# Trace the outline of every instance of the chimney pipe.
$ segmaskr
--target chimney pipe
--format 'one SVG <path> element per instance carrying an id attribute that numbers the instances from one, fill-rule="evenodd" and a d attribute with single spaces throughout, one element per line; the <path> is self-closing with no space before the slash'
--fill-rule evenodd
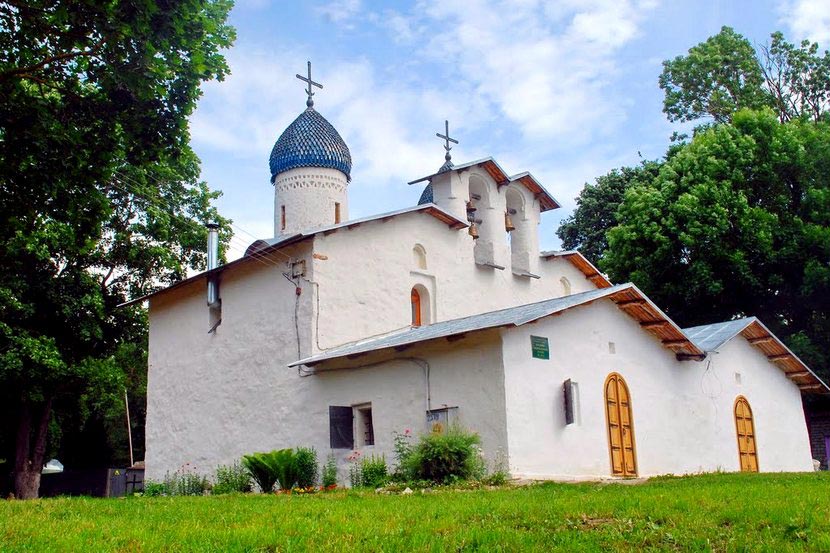
<path id="1" fill-rule="evenodd" d="M 207 253 L 207 270 L 209 271 L 218 267 L 219 259 L 219 238 L 218 233 L 219 225 L 216 223 L 208 223 L 206 226 L 208 230 Z M 219 307 L 221 303 L 219 296 L 219 287 L 217 275 L 208 275 L 207 294 L 207 305 L 212 308 Z"/>

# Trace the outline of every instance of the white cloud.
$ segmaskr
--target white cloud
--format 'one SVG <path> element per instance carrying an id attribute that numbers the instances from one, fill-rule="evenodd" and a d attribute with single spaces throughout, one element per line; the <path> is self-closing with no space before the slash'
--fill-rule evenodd
<path id="1" fill-rule="evenodd" d="M 331 1 L 317 7 L 316 11 L 334 23 L 349 28 L 353 27 L 353 20 L 361 11 L 363 7 L 361 0 L 329 0 Z"/>
<path id="2" fill-rule="evenodd" d="M 479 92 L 531 138 L 567 137 L 569 141 L 586 142 L 625 119 L 625 110 L 619 99 L 607 91 L 608 84 L 617 76 L 615 53 L 636 37 L 645 14 L 654 4 L 622 0 L 571 1 L 552 3 L 527 0 L 506 0 L 498 2 L 431 0 L 420 5 L 433 21 L 442 22 L 442 28 L 430 42 L 429 51 L 448 57 L 449 64 L 457 64 L 464 79 L 475 84 Z"/>
<path id="3" fill-rule="evenodd" d="M 796 40 L 808 39 L 813 42 L 817 42 L 824 48 L 830 48 L 830 3 L 826 0 L 796 0 L 789 2 L 785 2 L 781 5 L 782 19 L 795 35 Z"/>
<path id="4" fill-rule="evenodd" d="M 653 6 L 652 0 L 566 0 L 554 3 L 537 0 L 421 0 L 408 11 L 365 13 L 359 0 L 343 0 L 322 5 L 316 10 L 342 29 L 360 19 L 410 51 L 403 61 L 384 66 L 380 56 L 369 59 L 347 52 L 314 59 L 314 77 L 326 87 L 315 96 L 315 108 L 331 121 L 350 146 L 354 164 L 351 197 L 388 197 L 388 190 L 434 171 L 443 161 L 443 151 L 434 133 L 443 129 L 443 119 L 450 119 L 450 132 L 462 142 L 452 150 L 455 162 L 493 155 L 511 173 L 530 169 L 564 205 L 563 216 L 584 182 L 620 163 L 619 150 L 604 147 L 607 138 L 618 131 L 633 108 L 630 99 L 617 97 L 613 81 L 621 78 L 618 53 L 638 36 L 646 14 Z M 209 83 L 191 122 L 195 148 L 211 168 L 222 159 L 245 170 L 229 170 L 213 177 L 226 188 L 228 211 L 240 225 L 268 237 L 269 219 L 267 157 L 280 132 L 305 108 L 304 86 L 295 79 L 314 44 L 295 44 L 255 48 L 240 44 L 227 55 L 233 73 L 223 83 Z M 256 193 L 261 209 L 251 210 L 250 198 Z M 552 236 L 554 219 L 547 217 L 545 233 Z M 387 187 L 382 195 L 369 192 L 380 187 Z M 353 204 L 352 216 L 360 210 Z"/>

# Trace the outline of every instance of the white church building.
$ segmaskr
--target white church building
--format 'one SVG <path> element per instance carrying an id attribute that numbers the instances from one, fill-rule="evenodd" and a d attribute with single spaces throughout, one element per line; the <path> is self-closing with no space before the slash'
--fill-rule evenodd
<path id="1" fill-rule="evenodd" d="M 542 215 L 560 205 L 531 173 L 510 174 L 491 157 L 454 166 L 449 153 L 451 138 L 445 133 L 446 163 L 437 171 L 410 184 L 426 183 L 419 205 L 352 221 L 349 217 L 350 151 L 334 127 L 312 107 L 310 73 L 307 107 L 278 138 L 270 157 L 271 182 L 275 190 L 274 238 L 255 241 L 242 258 L 217 267 L 215 249 L 209 253 L 209 270 L 133 302 L 149 302 L 149 363 L 146 434 L 146 478 L 158 480 L 189 462 L 206 474 L 251 452 L 312 445 L 322 460 L 332 452 L 342 465 L 354 449 L 393 459 L 393 433 L 409 430 L 417 434 L 453 421 L 480 434 L 486 459 L 504 459 L 513 477 L 562 479 L 643 476 L 711 471 L 808 471 L 813 469 L 801 394 L 827 392 L 827 386 L 755 317 L 682 329 L 632 283 L 613 284 L 578 252 L 540 252 L 538 226 Z"/>

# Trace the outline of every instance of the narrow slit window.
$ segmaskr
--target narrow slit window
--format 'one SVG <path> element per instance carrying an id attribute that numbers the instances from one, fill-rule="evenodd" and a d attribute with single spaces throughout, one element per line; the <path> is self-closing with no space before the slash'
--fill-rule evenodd
<path id="1" fill-rule="evenodd" d="M 281 205 L 281 230 L 285 230 L 286 228 L 286 210 L 285 205 Z"/>
<path id="2" fill-rule="evenodd" d="M 335 202 L 334 207 L 335 205 L 334 210 L 335 224 L 339 224 L 341 221 L 341 205 L 339 202 Z"/>
<path id="3" fill-rule="evenodd" d="M 421 306 L 421 297 L 418 291 L 414 287 L 411 291 L 411 304 L 412 326 L 416 327 L 422 325 Z"/>

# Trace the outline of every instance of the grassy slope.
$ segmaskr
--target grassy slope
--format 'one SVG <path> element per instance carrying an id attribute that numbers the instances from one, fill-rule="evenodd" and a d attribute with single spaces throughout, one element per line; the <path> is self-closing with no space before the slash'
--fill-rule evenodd
<path id="1" fill-rule="evenodd" d="M 809 474 L 749 475 L 734 474 L 657 479 L 642 485 L 547 484 L 521 489 L 433 493 L 400 496 L 339 492 L 309 496 L 238 496 L 107 499 L 66 498 L 25 502 L 0 500 L 0 550 L 5 551 L 143 551 L 228 550 L 243 551 L 362 550 L 469 550 L 680 549 L 830 550 L 830 473 Z"/>

